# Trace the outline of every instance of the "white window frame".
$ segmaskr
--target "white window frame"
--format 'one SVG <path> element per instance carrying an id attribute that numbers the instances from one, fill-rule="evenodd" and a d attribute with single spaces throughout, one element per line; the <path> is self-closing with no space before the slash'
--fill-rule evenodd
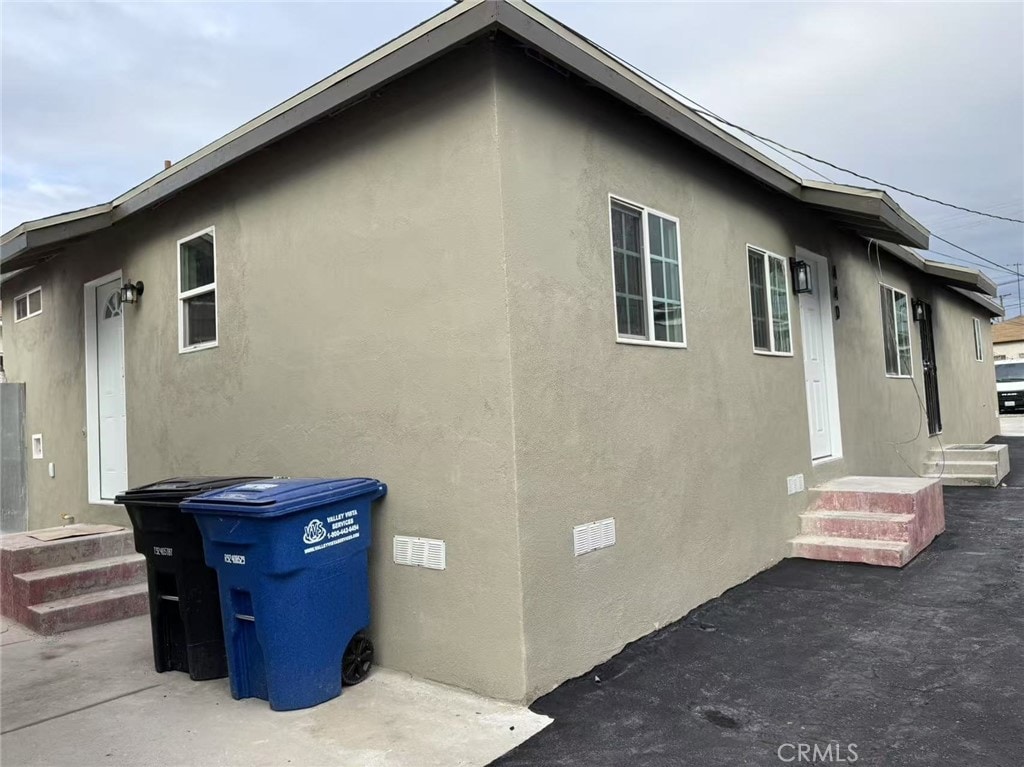
<path id="1" fill-rule="evenodd" d="M 42 313 L 42 289 L 40 285 L 17 296 L 13 299 L 14 308 L 15 324 L 39 315 Z M 29 297 L 33 294 L 39 292 L 39 309 L 33 313 L 30 308 L 30 301 Z M 23 297 L 26 301 L 26 314 L 19 318 L 17 308 L 18 303 Z"/>
<path id="2" fill-rule="evenodd" d="M 975 346 L 975 358 L 977 362 L 984 362 L 985 360 L 984 350 L 981 326 L 981 321 L 977 318 L 973 318 L 973 322 Z"/>
<path id="3" fill-rule="evenodd" d="M 178 240 L 176 244 L 175 254 L 177 265 L 177 273 L 179 354 L 189 353 L 218 347 L 220 338 L 219 325 L 219 301 L 217 295 L 217 262 L 215 226 L 210 226 Z M 181 245 L 205 234 L 211 234 L 213 238 L 214 266 L 214 282 L 183 292 L 181 288 Z M 193 297 L 208 294 L 215 293 L 215 340 L 208 342 L 186 346 L 185 341 L 186 336 L 184 323 L 185 317 L 184 302 Z"/>
<path id="4" fill-rule="evenodd" d="M 908 340 L 910 356 L 910 370 L 906 374 L 901 371 L 896 374 L 890 373 L 885 366 L 885 315 L 881 315 L 883 335 L 883 368 L 887 378 L 898 379 L 913 379 L 913 340 L 912 325 L 913 321 L 912 314 L 913 309 L 910 296 L 908 292 L 886 283 L 880 281 L 879 285 L 892 291 L 893 330 L 896 347 L 896 353 L 897 369 L 900 370 L 900 363 L 898 329 L 898 316 L 896 310 L 896 300 L 897 294 L 904 296 L 907 303 Z M 880 312 L 882 306 L 879 304 Z"/>
<path id="5" fill-rule="evenodd" d="M 744 251 L 744 268 L 748 278 L 747 291 L 748 302 L 750 311 L 750 322 L 752 349 L 755 354 L 766 356 L 783 357 L 793 357 L 795 347 L 794 326 L 790 293 L 791 278 L 789 268 L 789 259 L 748 242 Z M 754 320 L 749 268 L 749 251 L 762 254 L 764 260 L 766 297 L 769 323 L 768 332 L 771 349 L 767 350 L 757 348 L 753 324 Z M 788 352 L 775 350 L 774 322 L 775 318 L 771 300 L 771 291 L 769 261 L 770 257 L 783 261 L 787 312 L 789 323 L 790 349 Z"/>
<path id="6" fill-rule="evenodd" d="M 686 349 L 687 345 L 687 338 L 685 312 L 685 300 L 683 288 L 683 254 L 681 246 L 681 223 L 679 218 L 633 201 L 613 193 L 608 194 L 609 250 L 612 272 L 612 314 L 617 343 L 631 345 Z M 644 252 L 642 261 L 645 284 L 645 304 L 648 334 L 647 338 L 619 334 L 618 327 L 614 258 L 614 241 L 612 215 L 612 210 L 615 203 L 635 209 L 642 215 Z M 650 263 L 649 234 L 650 229 L 648 218 L 649 213 L 675 223 L 676 228 L 677 252 L 679 259 L 678 267 L 682 341 L 678 342 L 655 340 L 654 335 L 654 309 L 653 304 Z"/>

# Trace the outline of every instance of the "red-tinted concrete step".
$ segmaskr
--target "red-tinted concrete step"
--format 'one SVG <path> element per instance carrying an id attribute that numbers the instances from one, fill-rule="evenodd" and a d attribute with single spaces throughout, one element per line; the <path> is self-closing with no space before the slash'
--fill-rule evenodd
<path id="1" fill-rule="evenodd" d="M 937 507 L 940 515 L 943 503 L 941 483 L 934 478 L 849 476 L 837 479 L 811 489 L 810 494 L 812 501 L 810 510 L 876 512 L 891 514 L 914 514 L 929 513 Z"/>
<path id="2" fill-rule="evenodd" d="M 147 614 L 149 608 L 148 589 L 146 584 L 142 583 L 94 592 L 28 607 L 26 625 L 37 633 L 51 635 L 84 627 Z"/>
<path id="3" fill-rule="evenodd" d="M 912 559 L 911 544 L 894 541 L 866 540 L 820 536 L 802 535 L 791 540 L 792 549 L 790 556 L 817 560 L 901 567 Z"/>
<path id="4" fill-rule="evenodd" d="M 801 533 L 813 536 L 826 536 L 867 540 L 882 540 L 909 543 L 911 539 L 911 528 L 916 516 L 912 514 L 890 514 L 878 512 L 830 511 L 811 511 L 800 515 L 801 523 Z"/>
<path id="5" fill-rule="evenodd" d="M 23 573 L 14 576 L 15 598 L 20 605 L 30 606 L 106 589 L 146 582 L 146 570 L 145 557 L 139 554 L 102 559 Z"/>
<path id="6" fill-rule="evenodd" d="M 4 572 L 15 574 L 73 564 L 79 562 L 115 557 L 135 553 L 133 535 L 130 529 L 114 532 L 68 538 L 52 541 L 40 541 L 24 533 L 10 534 L 0 537 L 0 555 Z"/>

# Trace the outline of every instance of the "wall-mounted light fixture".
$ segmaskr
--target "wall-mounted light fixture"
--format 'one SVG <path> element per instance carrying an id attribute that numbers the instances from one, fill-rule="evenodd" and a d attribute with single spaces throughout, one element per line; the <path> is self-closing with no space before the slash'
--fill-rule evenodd
<path id="1" fill-rule="evenodd" d="M 912 299 L 912 311 L 914 322 L 922 322 L 925 318 L 925 304 L 923 301 L 916 299 Z"/>
<path id="2" fill-rule="evenodd" d="M 130 280 L 121 285 L 120 294 L 122 303 L 129 304 L 137 303 L 144 291 L 144 284 L 141 280 L 133 284 Z"/>
<path id="3" fill-rule="evenodd" d="M 804 261 L 790 258 L 790 267 L 794 293 L 800 294 L 812 292 L 811 276 L 810 265 Z"/>

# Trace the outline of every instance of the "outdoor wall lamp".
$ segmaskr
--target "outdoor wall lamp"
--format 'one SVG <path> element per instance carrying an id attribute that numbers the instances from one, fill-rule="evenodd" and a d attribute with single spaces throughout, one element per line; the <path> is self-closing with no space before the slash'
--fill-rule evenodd
<path id="1" fill-rule="evenodd" d="M 916 299 L 912 299 L 912 311 L 914 322 L 922 322 L 925 318 L 925 305 L 923 301 Z"/>
<path id="2" fill-rule="evenodd" d="M 120 292 L 121 302 L 127 304 L 132 304 L 137 303 L 144 291 L 144 284 L 141 280 L 134 284 L 128 280 L 121 287 Z"/>
<path id="3" fill-rule="evenodd" d="M 804 261 L 790 258 L 790 266 L 794 292 L 799 294 L 812 292 L 810 265 Z"/>

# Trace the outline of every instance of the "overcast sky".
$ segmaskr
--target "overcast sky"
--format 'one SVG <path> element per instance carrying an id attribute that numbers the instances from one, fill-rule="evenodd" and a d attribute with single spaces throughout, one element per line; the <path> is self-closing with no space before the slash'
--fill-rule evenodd
<path id="1" fill-rule="evenodd" d="M 550 2 L 536 2 L 543 10 L 733 122 L 863 174 L 962 205 L 1024 219 L 1024 3 L 734 3 Z M 398 3 L 2 3 L 2 124 L 0 186 L 3 194 L 0 231 L 28 220 L 109 200 L 162 168 L 163 159 L 179 159 L 447 6 L 445 2 Z M 1024 262 L 1024 226 L 977 218 L 893 192 L 895 199 L 933 232 L 1004 265 Z M 1001 287 L 1010 314 L 1016 313 L 1016 283 Z M 933 239 L 934 251 L 970 260 L 967 255 Z M 865 184 L 841 173 L 819 168 L 834 181 Z M 998 283 L 1015 280 L 1008 272 L 985 268 Z M 802 177 L 815 178 L 807 169 L 793 167 Z"/>

